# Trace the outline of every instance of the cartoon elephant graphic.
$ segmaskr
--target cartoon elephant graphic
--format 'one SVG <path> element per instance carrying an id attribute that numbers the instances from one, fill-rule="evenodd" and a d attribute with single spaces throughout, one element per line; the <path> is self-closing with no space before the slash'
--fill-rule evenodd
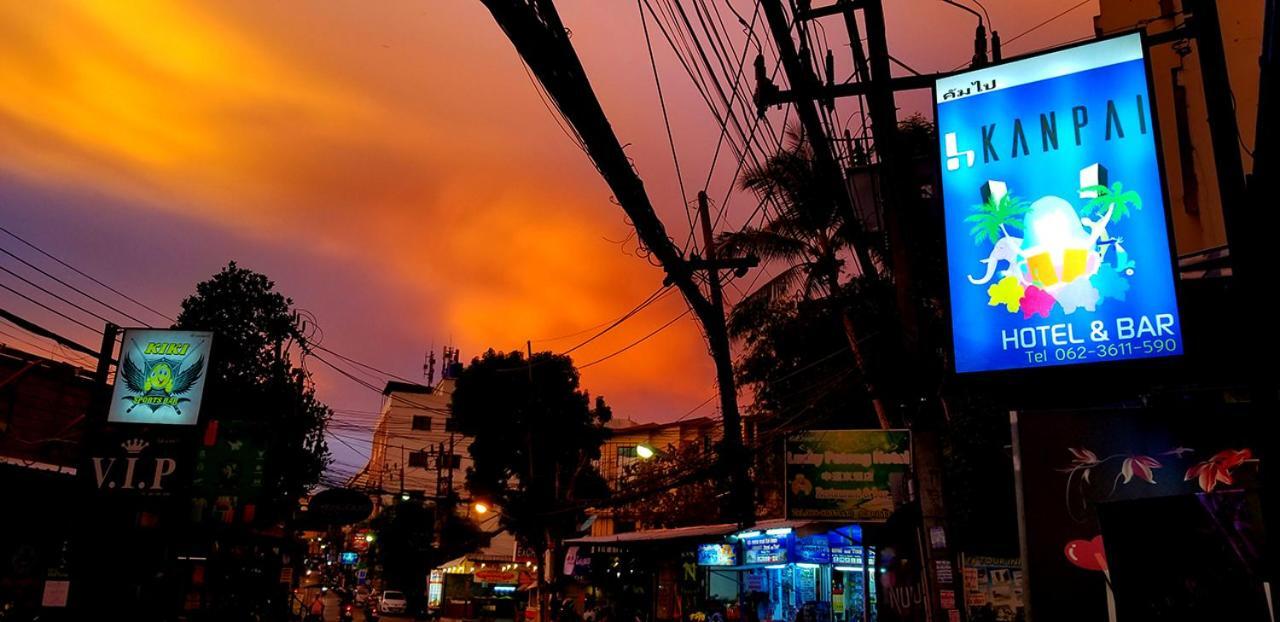
<path id="1" fill-rule="evenodd" d="M 982 278 L 968 277 L 970 282 L 976 285 L 985 284 L 992 280 L 1001 261 L 1007 262 L 1008 266 L 1002 274 L 1015 277 L 1026 285 L 1026 281 L 1019 267 L 1022 260 L 1022 238 L 1010 236 L 1006 236 L 998 240 L 987 258 L 983 259 L 981 263 L 986 264 L 986 272 Z"/>

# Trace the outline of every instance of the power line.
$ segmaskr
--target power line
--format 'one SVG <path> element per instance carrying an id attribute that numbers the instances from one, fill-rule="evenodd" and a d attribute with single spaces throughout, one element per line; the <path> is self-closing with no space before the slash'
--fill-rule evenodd
<path id="1" fill-rule="evenodd" d="M 66 268 L 133 303 L 144 309 L 148 310 L 162 318 L 171 321 L 177 320 L 141 302 L 86 273 L 21 237 L 4 227 L 0 226 L 1 231 Z"/>
<path id="2" fill-rule="evenodd" d="M 420 384 L 418 381 L 409 379 L 390 372 L 388 372 L 368 364 L 339 353 L 321 345 L 314 343 L 310 345 L 316 349 L 321 350 L 339 358 L 347 362 L 384 375 L 388 377 L 412 384 Z"/>
<path id="3" fill-rule="evenodd" d="M 114 312 L 119 314 L 143 326 L 147 326 L 147 323 L 126 312 L 119 309 L 106 302 L 51 274 L 21 257 L 4 248 L 0 248 L 0 251 L 50 279 Z"/>
<path id="4" fill-rule="evenodd" d="M 86 346 L 80 344 L 51 330 L 38 325 L 0 307 L 0 318 L 4 319 L 20 329 L 35 335 L 49 339 L 63 346 L 89 355 L 96 359 L 100 356 L 98 352 Z M 0 284 L 0 287 L 8 288 Z"/>
<path id="5" fill-rule="evenodd" d="M 687 205 L 689 199 L 685 186 L 675 144 L 672 130 L 654 54 L 652 42 L 648 27 L 648 21 L 645 16 L 641 0 L 637 0 L 637 6 L 656 88 L 674 167 L 681 195 L 681 202 L 686 205 L 685 211 L 691 230 L 694 226 Z"/>
<path id="6" fill-rule="evenodd" d="M 587 368 L 606 361 L 619 355 L 637 346 L 673 324 L 690 313 L 692 308 L 686 308 L 684 311 L 666 323 L 642 337 L 622 348 L 606 356 L 584 364 L 576 366 L 579 370 Z"/>
<path id="7" fill-rule="evenodd" d="M 88 330 L 97 334 L 101 334 L 99 330 L 92 327 L 84 323 L 24 294 L 0 282 L 0 287 L 36 305 Z"/>
<path id="8" fill-rule="evenodd" d="M 596 334 L 559 354 L 564 355 L 568 355 L 577 350 L 589 344 L 618 326 L 635 315 L 645 308 L 657 301 L 662 293 L 671 287 L 668 285 L 663 285 L 656 291 L 630 311 Z"/>
<path id="9" fill-rule="evenodd" d="M 1007 46 L 1013 42 L 1031 33 L 1048 24 L 1093 1 L 1094 0 L 1084 0 L 1076 4 L 1026 30 L 1004 41 L 1003 45 Z"/>
<path id="10" fill-rule="evenodd" d="M 89 310 L 39 285 L 3 266 L 0 266 L 0 270 L 16 278 L 30 286 L 72 307 L 105 323 L 114 323 L 113 321 L 103 316 Z"/>

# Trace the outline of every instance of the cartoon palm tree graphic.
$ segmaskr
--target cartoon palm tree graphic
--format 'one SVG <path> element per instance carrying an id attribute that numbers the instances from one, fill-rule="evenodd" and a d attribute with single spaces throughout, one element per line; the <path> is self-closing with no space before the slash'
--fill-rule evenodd
<path id="1" fill-rule="evenodd" d="M 1113 212 L 1111 219 L 1117 222 L 1128 216 L 1130 206 L 1140 210 L 1142 206 L 1142 200 L 1136 191 L 1125 191 L 1122 182 L 1117 181 L 1109 188 L 1104 185 L 1085 186 L 1081 191 L 1095 193 L 1095 197 L 1081 209 L 1082 216 L 1094 215 L 1104 212 Z"/>
<path id="2" fill-rule="evenodd" d="M 975 213 L 965 218 L 965 222 L 974 223 L 969 233 L 974 236 L 975 243 L 980 243 L 984 237 L 994 244 L 1002 237 L 1010 237 L 1008 229 L 1023 230 L 1022 216 L 1029 210 L 1028 204 L 1021 199 L 1010 194 L 1006 194 L 996 201 L 989 197 L 981 204 L 973 206 Z"/>
<path id="3" fill-rule="evenodd" d="M 1130 215 L 1130 206 L 1140 210 L 1142 206 L 1142 199 L 1136 191 L 1125 191 L 1122 182 L 1116 181 L 1111 186 L 1101 185 L 1087 186 L 1081 189 L 1081 193 L 1093 193 L 1096 197 L 1080 208 L 1082 223 L 1092 229 L 1094 242 L 1102 244 L 1101 257 L 1106 258 L 1108 247 L 1114 245 L 1116 253 L 1116 270 L 1131 275 L 1135 265 L 1122 246 L 1123 238 L 1112 239 L 1105 229 L 1110 222 L 1118 222 Z"/>

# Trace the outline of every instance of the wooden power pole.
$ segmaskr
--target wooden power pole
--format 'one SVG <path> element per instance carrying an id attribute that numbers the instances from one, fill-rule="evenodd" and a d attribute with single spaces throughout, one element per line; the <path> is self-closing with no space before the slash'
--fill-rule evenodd
<path id="1" fill-rule="evenodd" d="M 666 281 L 678 288 L 704 328 L 716 370 L 724 428 L 720 459 L 729 486 L 731 514 L 742 524 L 753 521 L 753 504 L 747 461 L 743 451 L 742 431 L 723 307 L 704 295 L 694 277 L 695 272 L 703 270 L 734 269 L 741 270 L 756 264 L 758 260 L 749 259 L 708 260 L 686 259 L 670 238 L 652 206 L 643 184 L 613 131 L 551 0 L 481 0 L 485 5 L 581 139 L 584 147 L 634 226 L 642 244 L 660 262 L 667 274 Z"/>

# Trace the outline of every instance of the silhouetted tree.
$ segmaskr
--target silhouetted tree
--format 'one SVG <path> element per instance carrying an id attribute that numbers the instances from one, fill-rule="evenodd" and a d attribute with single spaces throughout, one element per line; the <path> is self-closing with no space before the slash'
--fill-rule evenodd
<path id="1" fill-rule="evenodd" d="M 584 520 L 587 503 L 609 496 L 606 482 L 595 467 L 612 413 L 601 397 L 594 400 L 580 388 L 580 376 L 569 357 L 546 352 L 534 354 L 531 360 L 519 352 L 502 353 L 490 350 L 471 362 L 458 377 L 451 400 L 452 415 L 460 433 L 474 438 L 469 450 L 474 465 L 467 472 L 467 484 L 474 498 L 486 500 L 500 508 L 500 524 L 533 550 L 553 551 L 561 540 L 576 533 L 576 526 Z"/>
<path id="2" fill-rule="evenodd" d="M 209 392 L 205 398 L 203 413 L 226 421 L 235 419 L 262 423 L 271 433 L 260 440 L 266 451 L 265 479 L 259 514 L 265 518 L 277 518 L 291 513 L 298 499 L 316 484 L 329 461 L 329 454 L 323 433 L 331 410 L 317 399 L 306 372 L 292 364 L 289 349 L 301 336 L 300 322 L 292 310 L 292 301 L 274 290 L 274 284 L 267 276 L 230 263 L 217 274 L 196 286 L 196 293 L 184 300 L 174 328 L 214 331 L 215 335 L 210 370 Z"/>

